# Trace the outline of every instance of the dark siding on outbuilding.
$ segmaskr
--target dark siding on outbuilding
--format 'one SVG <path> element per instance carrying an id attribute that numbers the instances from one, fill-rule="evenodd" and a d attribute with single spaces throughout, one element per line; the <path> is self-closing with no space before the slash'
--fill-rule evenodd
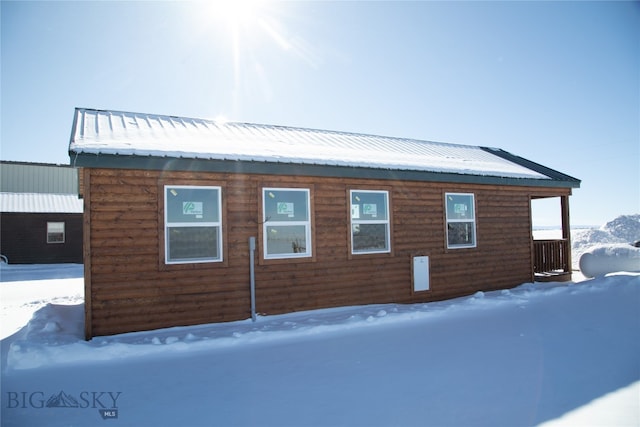
<path id="1" fill-rule="evenodd" d="M 51 263 L 83 263 L 82 244 L 82 214 L 38 213 L 1 213 L 0 218 L 0 253 L 8 258 L 10 264 Z M 65 243 L 47 243 L 47 222 L 65 222 Z"/>

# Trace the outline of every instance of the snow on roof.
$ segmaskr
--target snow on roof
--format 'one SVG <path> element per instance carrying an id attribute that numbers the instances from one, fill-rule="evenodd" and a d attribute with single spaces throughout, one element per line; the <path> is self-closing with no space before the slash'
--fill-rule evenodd
<path id="1" fill-rule="evenodd" d="M 103 154 L 127 156 L 140 156 L 285 163 L 450 173 L 511 178 L 550 179 L 548 176 L 494 154 L 480 147 L 424 141 L 411 139 L 279 126 L 239 123 L 160 115 L 77 108 L 76 112 L 69 150 L 71 154 Z"/>
<path id="2" fill-rule="evenodd" d="M 0 212 L 5 213 L 83 213 L 83 201 L 73 194 L 24 193 L 16 193 L 2 192 L 0 195 Z"/>

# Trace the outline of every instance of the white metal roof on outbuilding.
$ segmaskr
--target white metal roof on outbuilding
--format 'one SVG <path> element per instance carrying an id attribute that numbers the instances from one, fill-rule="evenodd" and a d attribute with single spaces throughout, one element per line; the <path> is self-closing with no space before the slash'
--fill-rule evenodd
<path id="1" fill-rule="evenodd" d="M 160 115 L 77 108 L 75 115 L 69 150 L 73 162 L 74 156 L 91 155 L 106 155 L 261 162 L 347 167 L 485 176 L 504 178 L 521 178 L 546 181 L 553 178 L 514 160 L 517 156 L 507 157 L 498 155 L 499 150 L 482 149 L 482 147 L 341 132 L 255 124 L 222 122 L 211 120 Z"/>
<path id="2" fill-rule="evenodd" d="M 73 194 L 58 194 L 36 193 L 14 193 L 2 192 L 0 195 L 0 212 L 5 213 L 83 213 L 83 200 L 79 199 L 77 195 Z"/>

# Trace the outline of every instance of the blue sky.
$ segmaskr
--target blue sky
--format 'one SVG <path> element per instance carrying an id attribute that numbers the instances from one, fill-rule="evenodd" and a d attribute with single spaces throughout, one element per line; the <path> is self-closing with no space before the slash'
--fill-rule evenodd
<path id="1" fill-rule="evenodd" d="M 69 163 L 67 152 L 74 106 L 153 113 L 336 130 L 498 147 L 583 180 L 571 199 L 571 224 L 601 224 L 621 214 L 640 213 L 640 2 L 263 2 L 245 7 L 253 12 L 238 15 L 208 2 L 19 2 L 1 1 L 1 160 Z M 537 224 L 559 224 L 559 201 L 550 206 L 542 205 L 534 211 Z"/>

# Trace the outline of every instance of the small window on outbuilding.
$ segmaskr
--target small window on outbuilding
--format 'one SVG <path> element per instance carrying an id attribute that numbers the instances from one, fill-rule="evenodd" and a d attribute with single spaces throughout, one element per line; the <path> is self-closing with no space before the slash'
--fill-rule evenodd
<path id="1" fill-rule="evenodd" d="M 351 217 L 351 254 L 358 254 L 386 253 L 390 252 L 390 232 L 389 209 L 389 200 L 388 191 L 351 190 L 350 195 Z"/>
<path id="2" fill-rule="evenodd" d="M 469 248 L 476 247 L 476 222 L 474 194 L 466 193 L 446 193 L 445 198 L 447 229 L 447 248 L 453 249 L 458 248 Z"/>
<path id="3" fill-rule="evenodd" d="M 61 243 L 65 242 L 65 222 L 47 222 L 47 244 Z"/>
<path id="4" fill-rule="evenodd" d="M 164 193 L 165 199 L 165 264 L 174 264 L 219 262 L 223 261 L 222 246 L 222 216 L 221 187 L 211 186 L 176 186 L 166 185 Z"/>
<path id="5" fill-rule="evenodd" d="M 310 198 L 310 190 L 302 188 L 263 188 L 262 200 L 263 204 L 263 251 L 265 259 L 299 258 L 312 256 Z"/>

